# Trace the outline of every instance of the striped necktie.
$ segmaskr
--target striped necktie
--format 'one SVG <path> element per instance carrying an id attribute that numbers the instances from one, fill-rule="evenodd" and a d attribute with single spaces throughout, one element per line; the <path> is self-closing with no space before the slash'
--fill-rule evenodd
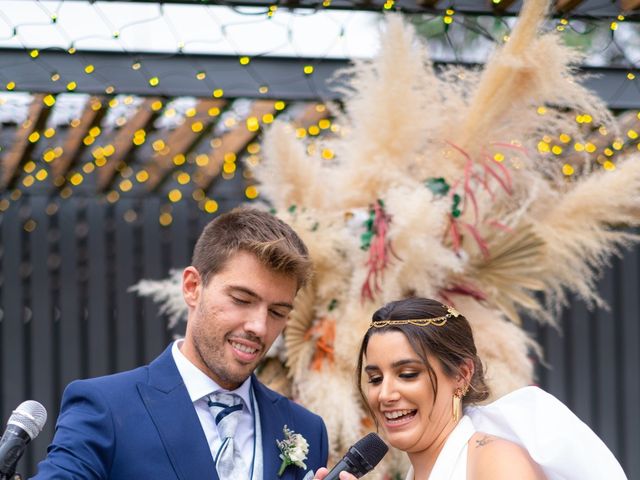
<path id="1" fill-rule="evenodd" d="M 207 397 L 209 409 L 214 419 L 222 443 L 215 456 L 216 469 L 221 480 L 241 479 L 246 477 L 247 471 L 243 461 L 239 450 L 234 442 L 234 436 L 240 414 L 243 408 L 241 398 L 234 394 L 222 392 L 218 392 L 210 395 Z"/>

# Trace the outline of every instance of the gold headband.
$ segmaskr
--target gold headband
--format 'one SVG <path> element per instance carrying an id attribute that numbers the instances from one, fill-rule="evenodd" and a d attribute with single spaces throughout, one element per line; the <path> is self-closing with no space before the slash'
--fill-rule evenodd
<path id="1" fill-rule="evenodd" d="M 451 306 L 445 306 L 448 313 L 443 316 L 433 318 L 417 319 L 404 319 L 392 320 L 394 319 L 384 320 L 372 321 L 369 328 L 380 328 L 388 326 L 412 324 L 413 325 L 423 327 L 431 325 L 438 327 L 444 326 L 449 318 L 461 316 L 461 314 Z"/>

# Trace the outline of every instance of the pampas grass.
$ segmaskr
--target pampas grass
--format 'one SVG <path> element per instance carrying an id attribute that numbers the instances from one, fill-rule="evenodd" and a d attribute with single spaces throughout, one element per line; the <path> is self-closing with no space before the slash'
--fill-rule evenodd
<path id="1" fill-rule="evenodd" d="M 638 153 L 618 162 L 613 172 L 599 168 L 595 153 L 549 153 L 542 148 L 563 132 L 575 142 L 586 143 L 593 133 L 576 122 L 575 115 L 589 112 L 596 128 L 601 125 L 611 132 L 618 131 L 615 121 L 600 99 L 583 87 L 573 68 L 580 55 L 563 45 L 555 34 L 538 32 L 549 3 L 545 0 L 527 0 L 509 41 L 498 47 L 485 68 L 473 72 L 450 67 L 438 76 L 428 56 L 428 50 L 398 15 L 387 16 L 379 54 L 373 60 L 356 62 L 347 72 L 348 84 L 342 86 L 345 110 L 336 117 L 342 133 L 320 141 L 336 155 L 330 162 L 308 152 L 289 126 L 278 122 L 264 135 L 264 160 L 255 170 L 263 196 L 306 242 L 316 270 L 312 284 L 299 295 L 284 337 L 292 396 L 325 419 L 329 431 L 331 452 L 334 459 L 371 427 L 357 391 L 354 369 L 360 344 L 373 312 L 386 302 L 413 295 L 440 298 L 451 302 L 469 319 L 494 398 L 534 381 L 532 355 L 543 356 L 536 344 L 517 324 L 525 311 L 551 323 L 568 290 L 599 305 L 593 279 L 611 255 L 638 238 L 615 228 L 640 224 L 640 159 Z M 323 321 L 336 326 L 331 355 L 325 354 L 318 365 L 316 350 Z M 389 227 L 384 240 L 368 229 L 374 205 L 382 205 Z M 379 252 L 388 260 L 385 266 L 370 270 L 367 238 L 377 240 Z M 449 186 L 448 192 L 432 193 L 425 182 L 439 178 Z M 167 290 L 167 284 L 139 284 L 138 291 L 143 294 Z M 171 303 L 168 312 L 177 311 L 175 298 L 161 292 L 154 298 Z M 569 178 L 561 172 L 565 163 L 575 164 L 577 173 Z M 400 469 L 393 456 L 386 464 L 389 472 Z M 371 288 L 370 297 L 362 293 L 367 280 Z M 460 196 L 459 212 L 455 211 L 454 194 Z M 547 303 L 539 304 L 539 292 L 544 292 Z"/>

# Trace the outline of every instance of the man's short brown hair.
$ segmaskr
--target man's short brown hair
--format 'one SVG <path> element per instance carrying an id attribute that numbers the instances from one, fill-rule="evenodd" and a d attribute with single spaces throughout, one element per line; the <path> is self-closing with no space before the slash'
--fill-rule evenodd
<path id="1" fill-rule="evenodd" d="M 191 263 L 199 272 L 205 285 L 211 277 L 223 269 L 230 257 L 239 250 L 252 253 L 267 267 L 276 272 L 296 277 L 299 289 L 307 282 L 311 272 L 311 264 L 307 248 L 303 242 L 290 226 L 270 213 L 253 208 L 239 207 L 217 217 L 206 225 L 195 246 Z"/>

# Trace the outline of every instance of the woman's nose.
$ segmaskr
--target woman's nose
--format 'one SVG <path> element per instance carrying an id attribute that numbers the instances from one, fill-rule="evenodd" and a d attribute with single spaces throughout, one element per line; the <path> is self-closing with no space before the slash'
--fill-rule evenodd
<path id="1" fill-rule="evenodd" d="M 390 380 L 383 380 L 380 391 L 380 402 L 389 402 L 397 400 L 399 397 L 399 395 L 394 382 Z"/>

